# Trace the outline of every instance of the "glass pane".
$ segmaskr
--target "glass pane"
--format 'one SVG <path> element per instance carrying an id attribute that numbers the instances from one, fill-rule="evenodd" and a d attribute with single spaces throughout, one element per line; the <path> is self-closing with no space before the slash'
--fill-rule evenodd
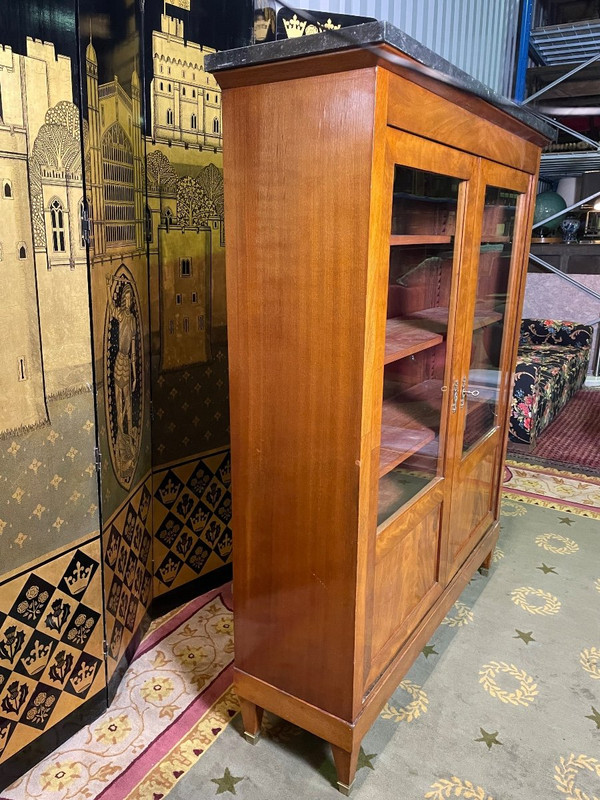
<path id="1" fill-rule="evenodd" d="M 480 249 L 477 290 L 470 364 L 468 383 L 463 388 L 461 403 L 466 403 L 465 425 L 463 441 L 463 452 L 469 449 L 498 424 L 497 408 L 501 358 L 512 252 L 512 239 L 514 231 L 518 193 L 490 186 L 486 190 L 482 238 Z"/>
<path id="2" fill-rule="evenodd" d="M 378 525 L 383 523 L 440 474 L 440 431 L 446 362 L 446 340 L 454 258 L 453 247 L 460 180 L 397 165 L 395 175 L 392 217 L 381 438 Z"/>

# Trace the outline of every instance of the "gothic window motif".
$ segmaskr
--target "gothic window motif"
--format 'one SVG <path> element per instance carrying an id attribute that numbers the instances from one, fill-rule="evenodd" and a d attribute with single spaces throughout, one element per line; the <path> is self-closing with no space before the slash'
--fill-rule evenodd
<path id="1" fill-rule="evenodd" d="M 191 119 L 191 128 L 195 130 L 196 128 L 197 130 L 197 116 L 196 114 L 192 114 Z"/>
<path id="2" fill-rule="evenodd" d="M 210 100 L 210 96 L 208 92 L 206 94 L 206 100 L 208 101 Z M 208 78 L 207 81 L 208 83 Z"/>
<path id="3" fill-rule="evenodd" d="M 195 304 L 197 303 L 197 294 L 196 292 L 192 292 L 192 303 Z"/>
<path id="4" fill-rule="evenodd" d="M 65 252 L 65 237 L 64 214 L 62 205 L 58 199 L 55 199 L 50 206 L 50 210 L 52 234 L 52 248 L 54 252 Z"/>
<path id="5" fill-rule="evenodd" d="M 194 89 L 192 89 L 192 97 L 195 98 L 196 96 L 196 90 Z"/>
<path id="6" fill-rule="evenodd" d="M 170 82 L 168 85 L 168 92 L 171 92 L 172 88 Z"/>
<path id="7" fill-rule="evenodd" d="M 20 242 L 17 246 L 19 259 L 24 260 L 27 258 L 27 251 L 26 247 L 24 243 Z"/>
<path id="8" fill-rule="evenodd" d="M 185 96 L 186 96 L 186 87 L 184 87 L 186 86 L 182 87 L 182 95 Z"/>
<path id="9" fill-rule="evenodd" d="M 180 258 L 180 277 L 191 277 L 191 258 Z"/>
<path id="10" fill-rule="evenodd" d="M 218 95 L 215 95 L 215 103 L 218 103 Z"/>
<path id="11" fill-rule="evenodd" d="M 105 133 L 102 140 L 103 168 L 103 187 L 105 210 L 106 245 L 111 246 L 127 242 L 135 242 L 134 172 L 133 166 L 134 162 L 131 142 L 122 126 L 115 122 Z"/>
<path id="12" fill-rule="evenodd" d="M 6 198 L 12 198 L 13 196 L 12 189 L 12 185 L 10 180 L 5 180 L 3 186 L 3 196 Z"/>
<path id="13" fill-rule="evenodd" d="M 168 233 L 170 227 L 173 223 L 173 216 L 172 212 L 170 208 L 167 208 L 165 212 L 165 217 L 164 215 L 165 222 L 165 226 Z"/>
<path id="14" fill-rule="evenodd" d="M 176 296 L 176 303 L 177 305 L 181 305 L 182 301 L 182 295 L 179 293 L 177 293 Z"/>
<path id="15" fill-rule="evenodd" d="M 190 332 L 189 331 L 189 319 L 188 317 L 184 317 L 183 320 L 183 331 L 186 333 Z"/>
<path id="16" fill-rule="evenodd" d="M 219 119 L 215 117 L 213 121 L 213 133 L 219 133 L 220 128 Z"/>
<path id="17" fill-rule="evenodd" d="M 174 123 L 174 119 L 173 110 L 171 109 L 167 109 L 166 117 L 167 119 L 167 125 L 173 125 Z"/>
<path id="18" fill-rule="evenodd" d="M 164 87 L 163 82 L 160 82 L 160 90 L 163 91 Z M 162 67 L 161 70 L 162 72 Z"/>

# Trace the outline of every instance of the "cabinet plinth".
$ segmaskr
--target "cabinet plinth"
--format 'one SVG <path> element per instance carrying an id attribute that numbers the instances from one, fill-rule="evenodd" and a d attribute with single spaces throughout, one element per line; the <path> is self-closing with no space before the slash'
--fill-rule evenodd
<path id="1" fill-rule="evenodd" d="M 393 46 L 384 41 L 368 48 L 293 57 L 295 45 L 277 43 L 280 72 L 269 63 L 232 67 L 223 62 L 216 74 L 223 87 L 228 333 L 229 338 L 236 643 L 235 678 L 249 740 L 255 742 L 264 708 L 331 742 L 341 791 L 350 791 L 362 737 L 473 573 L 490 555 L 496 542 L 509 393 L 540 149 L 546 140 L 539 130 L 467 93 L 383 59 Z M 450 122 L 456 118 L 466 139 L 458 148 Z"/>

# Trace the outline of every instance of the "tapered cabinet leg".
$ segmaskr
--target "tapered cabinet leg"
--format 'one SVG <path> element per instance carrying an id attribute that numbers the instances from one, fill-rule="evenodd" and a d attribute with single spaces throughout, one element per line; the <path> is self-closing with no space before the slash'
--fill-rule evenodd
<path id="1" fill-rule="evenodd" d="M 331 745 L 334 760 L 337 772 L 337 787 L 340 792 L 346 796 L 349 796 L 355 776 L 360 748 L 360 742 L 355 744 L 350 752 L 346 751 L 335 745 Z"/>
<path id="2" fill-rule="evenodd" d="M 479 569 L 482 575 L 487 576 L 492 563 L 493 556 L 494 554 L 495 546 L 488 554 L 482 563 Z"/>
<path id="3" fill-rule="evenodd" d="M 256 744 L 260 736 L 260 731 L 264 710 L 253 703 L 242 698 L 239 698 L 244 729 L 244 737 L 250 744 Z"/>

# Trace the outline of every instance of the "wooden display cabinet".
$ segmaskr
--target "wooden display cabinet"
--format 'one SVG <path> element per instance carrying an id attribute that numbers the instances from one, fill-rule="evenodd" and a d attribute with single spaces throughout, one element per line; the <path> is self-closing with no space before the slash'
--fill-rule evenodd
<path id="1" fill-rule="evenodd" d="M 341 791 L 352 786 L 362 737 L 476 569 L 489 564 L 496 541 L 509 397 L 539 156 L 546 132 L 478 96 L 419 69 L 394 46 L 396 30 L 384 24 L 365 50 L 329 35 L 313 43 L 274 43 L 209 59 L 223 92 L 232 471 L 234 525 L 235 677 L 247 738 L 256 738 L 265 708 L 331 742 Z"/>

